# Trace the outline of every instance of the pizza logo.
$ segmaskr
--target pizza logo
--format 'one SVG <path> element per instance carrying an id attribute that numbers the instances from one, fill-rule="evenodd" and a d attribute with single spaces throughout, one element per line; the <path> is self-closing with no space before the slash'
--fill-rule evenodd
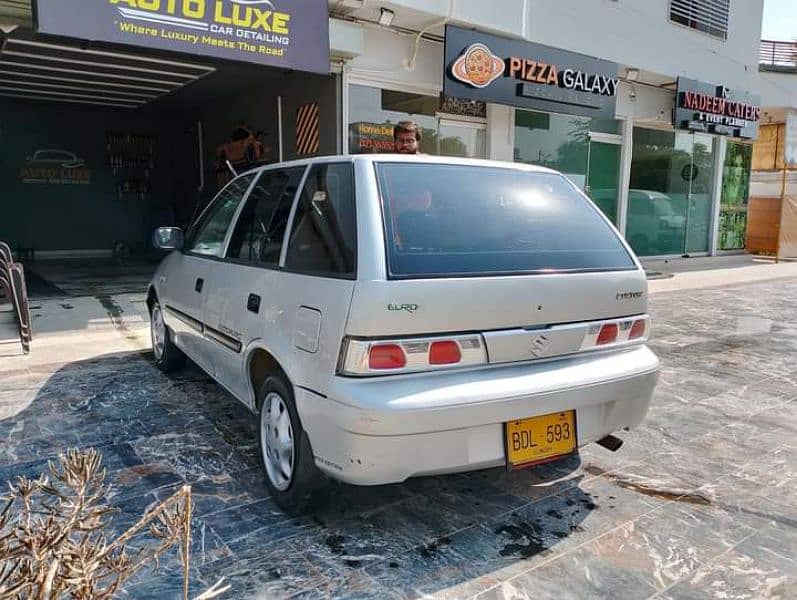
<path id="1" fill-rule="evenodd" d="M 476 88 L 483 88 L 489 85 L 503 74 L 505 69 L 505 64 L 502 59 L 494 55 L 488 47 L 481 43 L 475 43 L 469 47 L 454 63 L 452 67 L 452 73 L 455 78 Z"/>

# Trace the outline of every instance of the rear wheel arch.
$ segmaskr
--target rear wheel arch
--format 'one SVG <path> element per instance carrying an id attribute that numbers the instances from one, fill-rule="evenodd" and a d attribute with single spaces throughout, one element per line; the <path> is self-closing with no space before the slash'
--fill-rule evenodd
<path id="1" fill-rule="evenodd" d="M 148 309 L 149 314 L 151 315 L 153 309 L 156 302 L 158 302 L 158 296 L 154 286 L 150 285 L 147 291 L 147 295 L 146 302 Z"/>
<path id="2" fill-rule="evenodd" d="M 289 383 L 291 380 L 287 373 L 275 356 L 265 348 L 261 347 L 256 347 L 249 353 L 246 364 L 246 371 L 254 401 L 253 406 L 253 410 L 259 410 L 261 388 L 268 377 L 277 374 L 283 376 Z"/>

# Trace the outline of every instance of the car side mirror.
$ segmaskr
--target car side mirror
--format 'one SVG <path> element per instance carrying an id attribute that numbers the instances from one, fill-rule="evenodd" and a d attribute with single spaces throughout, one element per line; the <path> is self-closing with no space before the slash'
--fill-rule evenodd
<path id="1" fill-rule="evenodd" d="M 155 248 L 163 250 L 182 250 L 184 243 L 184 235 L 182 229 L 173 227 L 162 227 L 155 230 L 153 234 L 153 244 Z"/>

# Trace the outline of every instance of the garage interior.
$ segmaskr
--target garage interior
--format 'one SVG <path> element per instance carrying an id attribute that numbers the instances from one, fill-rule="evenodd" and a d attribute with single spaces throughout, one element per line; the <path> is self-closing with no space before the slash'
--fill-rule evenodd
<path id="1" fill-rule="evenodd" d="M 0 236 L 26 265 L 32 295 L 96 293 L 97 287 L 122 286 L 112 291 L 139 291 L 161 256 L 150 246 L 151 231 L 158 226 L 187 227 L 231 176 L 225 158 L 240 172 L 258 164 L 339 152 L 339 78 L 204 57 L 38 35 L 30 27 L 16 27 L 0 34 Z M 250 134 L 259 142 L 228 143 Z"/>

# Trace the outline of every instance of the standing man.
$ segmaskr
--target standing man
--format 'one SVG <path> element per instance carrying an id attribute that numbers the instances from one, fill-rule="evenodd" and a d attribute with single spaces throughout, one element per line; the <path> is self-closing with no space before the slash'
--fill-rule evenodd
<path id="1" fill-rule="evenodd" d="M 409 121 L 400 121 L 394 128 L 394 148 L 396 153 L 403 154 L 420 154 L 421 130 L 415 122 Z"/>

